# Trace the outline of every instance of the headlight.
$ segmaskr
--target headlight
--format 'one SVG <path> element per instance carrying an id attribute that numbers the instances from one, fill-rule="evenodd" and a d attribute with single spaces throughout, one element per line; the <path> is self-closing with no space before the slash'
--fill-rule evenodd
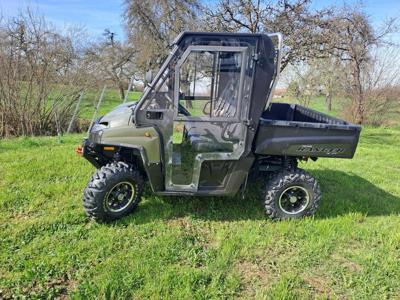
<path id="1" fill-rule="evenodd" d="M 100 143 L 103 132 L 103 129 L 107 128 L 107 126 L 103 124 L 99 124 L 97 123 L 93 125 L 89 134 L 89 141 L 95 143 Z"/>
<path id="2" fill-rule="evenodd" d="M 108 127 L 107 125 L 98 123 L 95 123 L 92 127 L 90 132 L 94 132 L 92 133 L 96 132 L 101 131 Z"/>

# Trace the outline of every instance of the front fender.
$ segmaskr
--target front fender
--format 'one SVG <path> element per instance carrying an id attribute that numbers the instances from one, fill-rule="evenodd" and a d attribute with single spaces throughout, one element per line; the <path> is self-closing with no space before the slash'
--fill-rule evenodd
<path id="1" fill-rule="evenodd" d="M 117 128 L 112 128 L 104 129 L 101 136 L 101 144 L 106 145 L 111 145 L 136 149 L 139 149 L 140 152 L 143 147 L 146 157 L 150 163 L 158 163 L 161 161 L 160 144 L 160 138 L 156 130 L 152 127 L 147 127 L 139 128 L 126 125 L 128 126 L 120 126 Z"/>
<path id="2" fill-rule="evenodd" d="M 122 160 L 137 166 L 138 168 L 149 181 L 153 192 L 159 192 L 164 190 L 164 181 L 163 170 L 161 161 L 151 162 L 148 157 L 146 150 L 143 146 L 137 145 L 111 144 L 99 144 L 91 143 L 87 138 L 83 142 L 82 153 L 84 158 L 88 160 L 91 164 L 97 168 L 100 168 L 105 165 L 114 161 Z"/>

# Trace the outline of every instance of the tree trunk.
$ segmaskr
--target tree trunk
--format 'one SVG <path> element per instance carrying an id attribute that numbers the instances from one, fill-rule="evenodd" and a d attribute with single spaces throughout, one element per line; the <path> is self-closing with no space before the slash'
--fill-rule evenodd
<path id="1" fill-rule="evenodd" d="M 332 109 L 332 97 L 331 93 L 327 93 L 326 96 L 325 101 L 327 110 L 330 112 Z"/>
<path id="2" fill-rule="evenodd" d="M 182 90 L 185 91 L 186 91 L 185 96 L 191 96 L 190 89 L 190 83 L 188 77 L 188 75 L 186 79 L 181 81 Z M 189 109 L 191 109 L 193 108 L 193 104 L 191 100 L 185 100 L 185 107 Z M 194 92 L 193 95 L 194 97 Z"/>
<path id="3" fill-rule="evenodd" d="M 361 69 L 363 61 L 359 59 L 355 59 L 354 58 L 352 75 L 353 79 L 353 85 L 354 93 L 353 104 L 355 101 L 355 122 L 360 125 L 364 123 L 364 92 L 361 79 Z M 358 57 L 355 54 L 354 57 Z"/>
<path id="4" fill-rule="evenodd" d="M 186 100 L 186 106 L 185 104 L 186 108 L 191 109 L 193 109 L 193 105 L 191 100 Z"/>
<path id="5" fill-rule="evenodd" d="M 356 120 L 356 124 L 362 125 L 364 122 L 364 103 L 362 95 L 360 95 L 358 100 L 357 103 Z"/>
<path id="6" fill-rule="evenodd" d="M 121 100 L 124 100 L 125 96 L 125 92 L 123 83 L 122 82 L 118 82 L 118 85 L 120 97 Z"/>

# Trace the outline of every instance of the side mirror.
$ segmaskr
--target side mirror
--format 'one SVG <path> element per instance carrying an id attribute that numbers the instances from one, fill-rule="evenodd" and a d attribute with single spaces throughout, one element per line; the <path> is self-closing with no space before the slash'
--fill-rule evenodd
<path id="1" fill-rule="evenodd" d="M 146 72 L 145 77 L 146 84 L 149 85 L 153 80 L 153 74 L 152 70 L 150 70 Z"/>

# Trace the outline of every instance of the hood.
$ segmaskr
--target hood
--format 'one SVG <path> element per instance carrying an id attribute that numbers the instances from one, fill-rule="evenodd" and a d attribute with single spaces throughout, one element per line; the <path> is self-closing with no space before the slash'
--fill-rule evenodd
<path id="1" fill-rule="evenodd" d="M 130 102 L 119 105 L 116 108 L 99 119 L 98 123 L 104 125 L 108 127 L 114 127 L 126 125 L 128 124 L 133 114 L 135 107 L 136 109 L 137 102 Z"/>

